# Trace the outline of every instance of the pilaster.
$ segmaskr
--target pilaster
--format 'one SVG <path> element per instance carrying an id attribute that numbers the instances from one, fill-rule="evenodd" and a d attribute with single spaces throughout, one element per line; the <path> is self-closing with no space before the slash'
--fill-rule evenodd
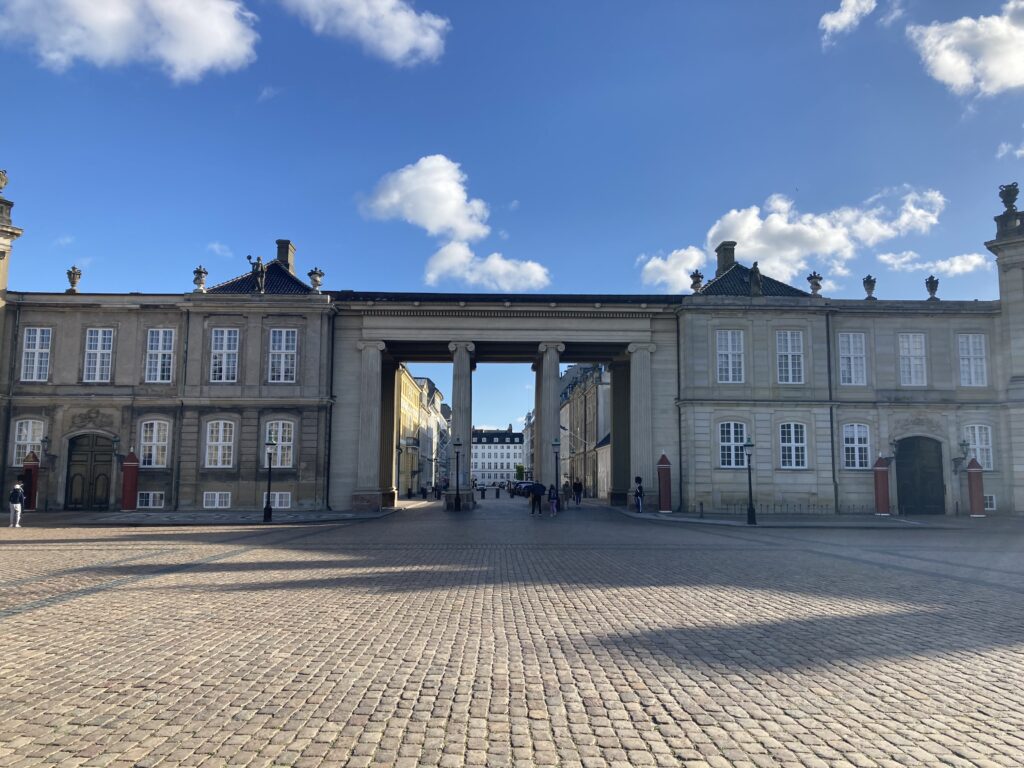
<path id="1" fill-rule="evenodd" d="M 630 479 L 641 476 L 646 487 L 655 488 L 655 468 L 652 439 L 653 419 L 651 356 L 657 346 L 652 343 L 632 343 L 627 346 L 630 363 L 629 405 L 630 439 Z"/>
<path id="2" fill-rule="evenodd" d="M 538 347 L 541 357 L 541 405 L 539 415 L 540 422 L 539 441 L 537 445 L 537 460 L 540 470 L 539 481 L 546 486 L 560 486 L 553 445 L 556 440 L 560 440 L 559 386 L 560 372 L 560 354 L 565 351 L 565 345 L 559 342 L 542 342 Z"/>

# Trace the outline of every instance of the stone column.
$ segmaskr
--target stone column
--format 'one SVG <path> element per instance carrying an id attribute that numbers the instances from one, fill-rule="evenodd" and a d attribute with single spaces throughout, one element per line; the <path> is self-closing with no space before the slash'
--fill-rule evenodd
<path id="1" fill-rule="evenodd" d="M 655 462 L 653 456 L 653 411 L 651 360 L 651 355 L 657 347 L 652 343 L 632 343 L 627 348 L 630 358 L 630 466 L 631 480 L 636 476 L 642 476 L 646 488 L 654 487 Z M 647 503 L 653 503 L 654 499 L 649 499 Z"/>
<path id="2" fill-rule="evenodd" d="M 382 492 L 382 504 L 387 507 L 394 506 L 397 502 L 398 494 L 397 487 L 396 448 L 398 444 L 398 437 L 400 417 L 400 387 L 398 381 L 398 362 L 386 356 L 382 361 L 381 387 L 380 391 L 381 407 L 381 440 L 379 448 L 379 468 Z"/>
<path id="3" fill-rule="evenodd" d="M 541 392 L 539 413 L 540 427 L 538 432 L 537 455 L 537 463 L 540 469 L 539 481 L 546 486 L 552 485 L 559 486 L 558 471 L 555 464 L 555 457 L 552 445 L 556 438 L 560 440 L 559 383 L 560 373 L 559 369 L 560 355 L 565 349 L 564 344 L 556 342 L 542 342 L 538 348 L 541 355 Z M 568 449 L 568 443 L 563 448 Z"/>
<path id="4" fill-rule="evenodd" d="M 631 470 L 630 431 L 630 365 L 625 361 L 615 361 L 610 364 L 611 394 L 611 451 L 610 504 L 623 506 L 628 503 L 632 480 Z"/>
<path id="5" fill-rule="evenodd" d="M 462 444 L 460 449 L 458 486 L 463 493 L 470 488 L 470 464 L 472 448 L 472 363 L 471 356 L 476 346 L 471 342 L 450 342 L 449 349 L 453 354 L 452 415 L 452 440 L 458 439 Z M 454 489 L 454 481 L 449 490 Z"/>
<path id="6" fill-rule="evenodd" d="M 541 395 L 543 387 L 543 360 L 538 360 L 531 367 L 535 374 L 534 391 L 534 418 L 531 433 L 532 465 L 531 463 L 532 479 L 536 482 L 541 482 L 541 455 L 539 450 L 541 437 L 540 429 L 541 411 Z"/>
<path id="7" fill-rule="evenodd" d="M 356 488 L 352 506 L 357 509 L 379 508 L 381 504 L 380 462 L 381 438 L 381 391 L 382 377 L 381 356 L 386 344 L 380 341 L 357 342 L 357 347 L 361 352 L 359 429 L 356 476 Z"/>

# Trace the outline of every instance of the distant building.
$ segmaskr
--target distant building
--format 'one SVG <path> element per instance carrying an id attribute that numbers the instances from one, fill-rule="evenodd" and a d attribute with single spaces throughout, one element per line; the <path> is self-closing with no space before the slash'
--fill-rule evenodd
<path id="1" fill-rule="evenodd" d="M 514 432 L 511 425 L 506 430 L 483 430 L 473 429 L 472 434 L 471 469 L 472 477 L 478 484 L 489 485 L 516 480 L 516 466 L 524 463 L 524 437 L 522 432 Z"/>

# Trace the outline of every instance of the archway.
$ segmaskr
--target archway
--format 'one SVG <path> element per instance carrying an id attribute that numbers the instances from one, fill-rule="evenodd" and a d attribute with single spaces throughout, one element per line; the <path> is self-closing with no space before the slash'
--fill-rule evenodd
<path id="1" fill-rule="evenodd" d="M 900 439 L 897 444 L 896 461 L 897 491 L 899 512 L 906 515 L 937 514 L 945 514 L 945 485 L 944 481 L 941 444 L 938 440 L 921 436 Z"/>
<path id="2" fill-rule="evenodd" d="M 111 475 L 113 456 L 113 444 L 110 438 L 101 434 L 83 434 L 69 440 L 67 478 L 65 496 L 65 509 L 72 510 L 99 511 L 108 510 L 110 501 Z"/>

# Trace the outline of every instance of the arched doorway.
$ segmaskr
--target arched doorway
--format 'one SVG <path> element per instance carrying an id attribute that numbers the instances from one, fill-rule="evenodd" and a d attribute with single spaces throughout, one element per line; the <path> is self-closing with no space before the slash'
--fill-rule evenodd
<path id="1" fill-rule="evenodd" d="M 907 515 L 938 514 L 945 514 L 945 489 L 941 445 L 939 441 L 928 437 L 918 436 L 901 439 L 897 443 L 896 462 L 897 489 L 899 513 Z"/>
<path id="2" fill-rule="evenodd" d="M 108 509 L 111 483 L 111 473 L 113 458 L 113 445 L 110 438 L 99 434 L 84 434 L 69 440 L 68 463 L 65 502 L 65 509 L 72 510 L 102 511 Z"/>

